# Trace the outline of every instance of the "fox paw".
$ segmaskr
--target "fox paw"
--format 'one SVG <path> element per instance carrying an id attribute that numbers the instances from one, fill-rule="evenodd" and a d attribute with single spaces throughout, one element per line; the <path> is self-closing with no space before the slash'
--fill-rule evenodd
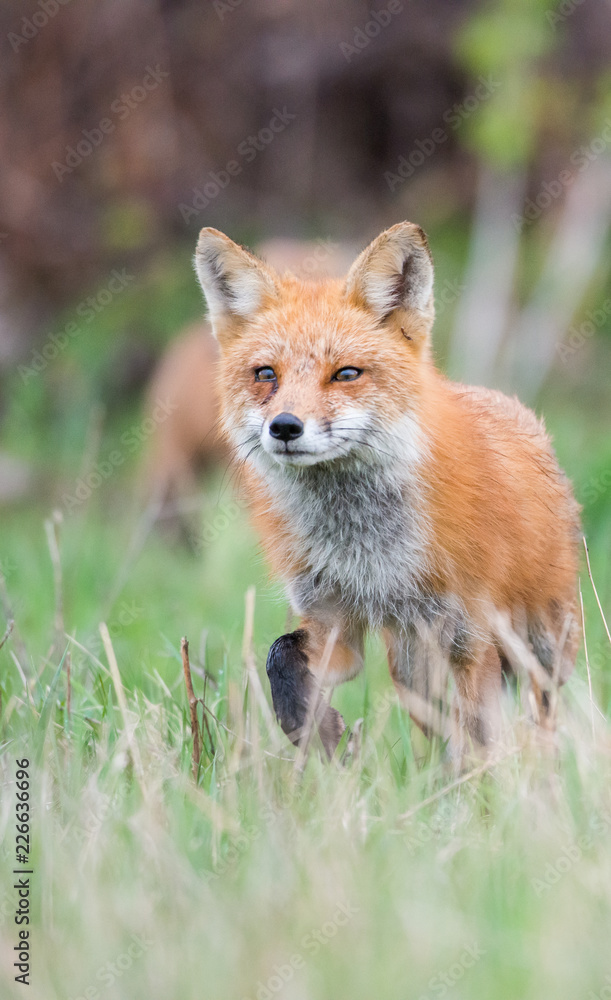
<path id="1" fill-rule="evenodd" d="M 308 666 L 308 659 L 304 649 L 306 636 L 302 629 L 282 636 L 274 642 L 269 651 L 266 668 L 270 684 L 274 709 L 279 723 L 284 732 L 296 746 L 308 741 L 313 732 L 317 731 L 327 756 L 332 757 L 346 728 L 345 722 L 339 712 L 326 703 Z M 312 699 L 317 702 L 312 711 Z"/>

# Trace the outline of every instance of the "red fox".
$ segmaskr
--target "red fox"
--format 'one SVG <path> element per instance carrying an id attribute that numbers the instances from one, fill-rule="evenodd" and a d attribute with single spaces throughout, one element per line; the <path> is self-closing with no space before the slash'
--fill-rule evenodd
<path id="1" fill-rule="evenodd" d="M 445 663 L 455 683 L 450 742 L 456 754 L 489 746 L 499 735 L 498 701 L 504 672 L 510 668 L 494 622 L 503 614 L 549 676 L 562 684 L 574 666 L 579 639 L 576 593 L 580 512 L 541 422 L 530 410 L 499 392 L 450 382 L 432 364 L 430 337 L 434 316 L 432 259 L 424 231 L 404 221 L 384 232 L 357 257 L 344 280 L 308 281 L 278 274 L 216 229 L 202 229 L 194 261 L 220 348 L 219 391 L 224 429 L 243 467 L 248 497 L 270 561 L 284 582 L 300 626 L 272 644 L 266 664 L 276 715 L 285 733 L 298 745 L 314 725 L 331 757 L 346 727 L 340 714 L 320 698 L 320 682 L 333 685 L 354 677 L 363 665 L 363 641 L 368 629 L 382 630 L 386 642 L 391 676 L 411 715 L 427 734 L 434 730 L 435 671 Z M 533 681 L 540 722 L 549 717 L 550 697 Z"/>

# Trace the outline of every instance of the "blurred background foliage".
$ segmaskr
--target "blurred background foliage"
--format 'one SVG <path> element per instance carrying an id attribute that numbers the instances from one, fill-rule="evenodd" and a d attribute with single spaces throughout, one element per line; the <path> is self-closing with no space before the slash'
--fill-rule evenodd
<path id="1" fill-rule="evenodd" d="M 611 277 L 608 254 L 611 213 L 611 8 L 602 0 L 501 0 L 495 3 L 441 0 L 340 5 L 292 0 L 128 0 L 43 0 L 25 3 L 9 0 L 0 7 L 0 35 L 5 52 L 0 64 L 0 354 L 3 498 L 57 503 L 90 452 L 103 452 L 138 416 L 144 389 L 165 344 L 203 310 L 190 262 L 199 227 L 213 225 L 251 246 L 268 237 L 323 238 L 359 248 L 386 226 L 409 217 L 428 231 L 436 263 L 436 356 L 450 374 L 514 391 L 546 414 L 560 456 L 586 502 L 586 527 L 605 525 L 610 461 Z M 136 461 L 119 469 L 109 488 L 123 495 Z M 125 276 L 123 288 L 109 294 L 114 272 Z M 268 127 L 277 112 L 285 125 L 275 134 Z"/>
<path id="2" fill-rule="evenodd" d="M 375 5 L 358 2 L 343 6 L 285 0 L 195 2 L 191 0 L 65 1 L 51 17 L 38 5 L 7 1 L 0 10 L 0 34 L 3 39 L 1 143 L 3 185 L 0 194 L 3 290 L 8 305 L 51 321 L 55 311 L 89 291 L 114 264 L 140 269 L 172 248 L 189 250 L 201 223 L 223 226 L 251 239 L 270 233 L 305 236 L 317 231 L 360 242 L 406 213 L 430 229 L 461 218 L 465 226 L 473 210 L 482 161 L 499 169 L 522 168 L 528 173 L 527 197 L 566 166 L 576 146 L 594 137 L 611 111 L 609 84 L 610 11 L 604 0 L 505 0 L 492 4 L 442 0 L 406 4 L 372 37 L 363 33 Z M 284 133 L 259 152 L 204 209 L 185 223 L 179 209 L 233 158 L 241 143 L 267 125 L 276 107 L 295 115 Z M 495 79 L 496 90 L 448 130 L 448 139 L 419 168 L 410 182 L 390 192 L 383 175 L 444 121 L 444 114 L 470 97 L 480 77 Z M 116 127 L 88 154 L 58 178 L 52 167 L 106 118 Z M 144 96 L 125 100 L 143 81 L 149 66 L 157 69 L 160 81 Z M 353 43 L 359 31 L 367 43 L 360 49 Z M 550 213 L 549 226 L 563 206 L 556 204 Z M 34 16 L 48 22 L 36 29 Z"/>

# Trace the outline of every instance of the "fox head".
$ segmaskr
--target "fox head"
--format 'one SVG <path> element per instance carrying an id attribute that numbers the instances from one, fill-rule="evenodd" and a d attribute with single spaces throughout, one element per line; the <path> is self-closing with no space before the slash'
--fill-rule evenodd
<path id="1" fill-rule="evenodd" d="M 304 281 L 289 275 L 282 276 L 216 229 L 201 230 L 194 263 L 208 304 L 212 326 L 221 348 L 220 383 L 224 425 L 240 457 L 251 456 L 255 464 L 290 469 L 358 458 L 367 463 L 384 461 L 386 457 L 418 451 L 418 399 L 429 356 L 429 338 L 434 316 L 432 260 L 424 231 L 407 221 L 386 230 L 359 255 L 344 280 Z"/>

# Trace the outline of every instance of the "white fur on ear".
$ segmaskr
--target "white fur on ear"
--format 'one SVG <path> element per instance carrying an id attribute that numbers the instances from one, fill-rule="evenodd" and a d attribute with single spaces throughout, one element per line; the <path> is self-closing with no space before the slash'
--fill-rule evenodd
<path id="1" fill-rule="evenodd" d="M 385 318 L 398 309 L 426 312 L 432 305 L 431 299 L 433 286 L 433 264 L 426 237 L 421 228 L 409 222 L 402 222 L 385 231 L 366 248 L 353 264 L 346 281 L 346 293 L 360 304 L 368 308 L 381 320 Z"/>
<path id="2" fill-rule="evenodd" d="M 207 301 L 213 328 L 217 322 L 234 316 L 244 318 L 256 312 L 261 306 L 265 298 L 275 294 L 277 290 L 272 275 L 263 263 L 246 250 L 236 244 L 221 232 L 211 228 L 203 228 L 200 233 L 194 260 L 195 269 Z"/>

